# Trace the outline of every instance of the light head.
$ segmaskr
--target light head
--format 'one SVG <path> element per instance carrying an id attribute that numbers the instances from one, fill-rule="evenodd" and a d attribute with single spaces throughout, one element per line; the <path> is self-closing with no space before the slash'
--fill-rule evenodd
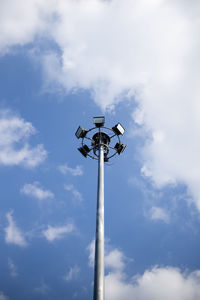
<path id="1" fill-rule="evenodd" d="M 112 129 L 116 135 L 123 135 L 125 131 L 124 127 L 119 123 L 118 123 L 113 127 L 112 128 Z"/>
<path id="2" fill-rule="evenodd" d="M 89 130 L 86 130 L 80 126 L 79 126 L 75 134 L 78 139 L 80 138 L 84 138 L 86 135 L 88 131 Z"/>
<path id="3" fill-rule="evenodd" d="M 126 146 L 125 144 L 117 143 L 116 143 L 115 147 L 114 147 L 119 155 L 125 150 Z"/>
<path id="4" fill-rule="evenodd" d="M 87 155 L 90 151 L 89 147 L 87 145 L 83 145 L 85 146 L 78 148 L 78 149 L 83 156 L 86 157 L 87 157 Z"/>
<path id="5" fill-rule="evenodd" d="M 96 127 L 100 128 L 100 127 L 104 126 L 105 121 L 105 117 L 103 116 L 99 117 L 94 117 L 93 119 L 93 123 L 94 123 Z"/>

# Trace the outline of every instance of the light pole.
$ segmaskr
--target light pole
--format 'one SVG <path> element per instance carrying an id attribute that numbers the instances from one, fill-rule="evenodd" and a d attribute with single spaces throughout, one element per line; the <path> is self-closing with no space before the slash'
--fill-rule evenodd
<path id="1" fill-rule="evenodd" d="M 75 134 L 78 139 L 81 138 L 82 140 L 81 145 L 78 149 L 84 157 L 90 156 L 90 158 L 98 160 L 98 177 L 97 200 L 96 227 L 95 254 L 94 279 L 94 289 L 93 300 L 104 300 L 104 235 L 104 162 L 108 162 L 110 158 L 117 154 L 121 154 L 125 150 L 126 145 L 121 143 L 119 136 L 124 134 L 124 130 L 123 126 L 119 123 L 115 125 L 112 129 L 104 126 L 105 121 L 105 117 L 94 117 L 93 122 L 96 126 L 88 130 L 87 130 L 79 126 Z M 113 138 L 117 139 L 117 143 L 112 146 Z"/>

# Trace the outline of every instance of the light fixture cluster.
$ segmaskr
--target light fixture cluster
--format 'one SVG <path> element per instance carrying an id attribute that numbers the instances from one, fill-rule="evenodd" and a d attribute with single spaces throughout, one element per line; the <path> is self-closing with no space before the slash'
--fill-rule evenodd
<path id="1" fill-rule="evenodd" d="M 99 116 L 101 117 L 94 117 L 93 120 L 95 127 L 88 130 L 85 129 L 81 126 L 79 126 L 75 134 L 78 139 L 82 138 L 82 147 L 77 148 L 84 157 L 85 157 L 89 156 L 96 159 L 98 158 L 98 153 L 100 145 L 103 145 L 104 149 L 104 161 L 106 162 L 117 153 L 120 155 L 125 149 L 126 145 L 121 143 L 120 138 L 119 136 L 124 134 L 125 130 L 123 126 L 119 123 L 117 123 L 114 127 L 110 128 L 104 127 L 105 121 L 105 117 L 103 116 Z M 109 146 L 111 141 L 115 136 L 118 140 L 114 147 Z M 94 129 L 99 130 L 93 135 L 92 139 L 86 135 L 93 130 L 96 130 Z M 114 150 L 116 152 L 109 157 L 108 155 L 110 148 Z M 108 131 L 108 130 L 112 132 L 111 136 L 101 130 L 103 128 Z M 83 142 L 86 139 L 91 141 L 91 145 L 89 146 Z M 92 151 L 93 149 L 94 156 L 90 154 L 91 149 Z"/>

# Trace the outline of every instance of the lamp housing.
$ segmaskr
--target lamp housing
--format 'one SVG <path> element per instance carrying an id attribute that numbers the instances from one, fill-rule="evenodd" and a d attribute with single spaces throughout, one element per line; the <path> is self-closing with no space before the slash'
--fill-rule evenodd
<path id="1" fill-rule="evenodd" d="M 89 147 L 87 145 L 83 145 L 83 147 L 78 148 L 78 149 L 83 156 L 86 157 L 87 157 L 87 155 L 90 151 Z"/>
<path id="2" fill-rule="evenodd" d="M 80 138 L 84 138 L 86 135 L 88 131 L 89 130 L 85 130 L 83 127 L 79 126 L 75 134 L 78 139 Z"/>
<path id="3" fill-rule="evenodd" d="M 116 143 L 115 147 L 114 147 L 119 155 L 125 150 L 126 146 L 125 144 Z"/>
<path id="4" fill-rule="evenodd" d="M 95 126 L 99 128 L 100 127 L 104 126 L 105 121 L 105 117 L 103 116 L 99 117 L 93 117 L 93 122 L 95 125 Z"/>
<path id="5" fill-rule="evenodd" d="M 119 135 L 123 135 L 125 131 L 124 127 L 119 123 L 117 123 L 113 128 L 112 126 L 112 130 L 113 130 L 115 134 Z"/>

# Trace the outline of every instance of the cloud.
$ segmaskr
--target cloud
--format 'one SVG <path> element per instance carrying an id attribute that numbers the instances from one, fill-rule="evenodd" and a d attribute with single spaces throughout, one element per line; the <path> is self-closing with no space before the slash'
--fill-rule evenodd
<path id="1" fill-rule="evenodd" d="M 46 190 L 41 187 L 40 186 L 39 182 L 35 182 L 32 184 L 26 184 L 22 187 L 20 191 L 24 194 L 35 198 L 39 200 L 51 199 L 54 198 L 54 194 L 49 190 Z"/>
<path id="2" fill-rule="evenodd" d="M 69 167 L 67 163 L 66 164 L 58 166 L 58 170 L 63 174 L 66 175 L 64 174 L 69 174 L 73 176 L 79 176 L 83 175 L 83 167 L 79 165 L 78 165 L 74 168 Z"/>
<path id="3" fill-rule="evenodd" d="M 25 121 L 17 115 L 14 115 L 11 111 L 7 110 L 0 110 L 0 165 L 9 166 L 16 165 L 20 165 L 31 168 L 35 167 L 42 162 L 43 162 L 47 155 L 47 153 L 42 144 L 32 148 L 28 142 L 29 137 L 35 133 L 35 129 L 31 123 Z"/>
<path id="4" fill-rule="evenodd" d="M 9 0 L 2 5 L 0 15 L 1 24 L 0 29 L 0 45 L 2 53 L 7 51 L 12 45 L 24 45 L 32 42 L 33 48 L 39 48 L 38 42 L 41 38 L 53 40 L 58 47 L 53 50 L 48 48 L 40 52 L 40 60 L 43 67 L 46 84 L 59 86 L 67 93 L 78 90 L 86 89 L 90 91 L 95 102 L 103 109 L 113 109 L 116 104 L 125 99 L 133 98 L 137 105 L 133 115 L 137 127 L 142 129 L 146 143 L 142 150 L 143 167 L 142 171 L 159 189 L 168 184 L 185 184 L 196 206 L 200 211 L 200 189 L 199 185 L 200 169 L 199 149 L 200 145 L 200 106 L 199 102 L 200 92 L 199 80 L 200 72 L 198 65 L 200 49 L 200 39 L 199 35 L 200 25 L 198 21 L 200 6 L 198 1 L 162 0 L 132 0 L 124 1 L 118 0 L 104 1 L 98 0 L 78 1 L 68 0 L 48 1 L 30 0 L 25 3 L 21 0 L 16 2 Z M 30 149 L 25 147 L 23 156 L 29 155 Z M 7 156 L 2 161 L 9 161 Z M 25 161 L 19 157 L 18 161 Z M 37 150 L 42 153 L 42 148 Z"/>
<path id="5" fill-rule="evenodd" d="M 70 224 L 64 225 L 66 226 L 55 227 L 48 225 L 48 229 L 44 230 L 42 233 L 48 241 L 53 242 L 54 240 L 61 239 L 68 234 L 74 231 L 75 229 L 74 225 L 69 223 Z"/>
<path id="6" fill-rule="evenodd" d="M 71 191 L 72 195 L 73 195 L 74 199 L 80 202 L 83 200 L 82 194 L 73 186 L 75 185 L 70 184 L 68 185 L 64 185 L 65 190 L 70 191 Z"/>
<path id="7" fill-rule="evenodd" d="M 87 250 L 89 253 L 89 266 L 92 267 L 94 266 L 95 250 L 95 239 L 93 239 L 91 243 L 88 245 Z"/>
<path id="8" fill-rule="evenodd" d="M 5 240 L 7 244 L 14 244 L 23 247 L 27 246 L 27 243 L 25 239 L 24 235 L 20 229 L 18 228 L 13 219 L 12 214 L 11 212 L 10 212 L 6 214 L 6 216 L 8 221 L 8 225 L 5 229 Z"/>
<path id="9" fill-rule="evenodd" d="M 34 292 L 44 295 L 47 295 L 49 293 L 50 289 L 48 285 L 43 282 L 42 281 L 41 285 L 35 288 L 34 287 Z"/>
<path id="10" fill-rule="evenodd" d="M 69 272 L 63 277 L 64 280 L 68 282 L 68 281 L 72 281 L 72 280 L 76 279 L 80 271 L 80 269 L 76 264 L 75 266 L 70 268 Z"/>
<path id="11" fill-rule="evenodd" d="M 142 300 L 156 300 L 160 299 L 167 300 L 173 299 L 180 300 L 197 300 L 200 296 L 200 269 L 192 272 L 187 271 L 183 272 L 180 269 L 172 267 L 162 267 L 156 266 L 147 270 L 142 274 L 137 274 L 131 278 L 128 277 L 125 271 L 127 261 L 129 261 L 121 251 L 115 248 L 108 247 L 108 244 L 105 253 L 105 266 L 108 271 L 105 277 L 105 294 L 107 299 L 112 300 L 135 300 L 133 299 Z M 87 249 L 89 252 L 89 262 L 92 268 L 94 265 L 94 239 L 90 244 Z"/>
<path id="12" fill-rule="evenodd" d="M 142 300 L 155 300 L 159 299 L 168 300 L 172 299 L 181 300 L 197 300 L 200 296 L 200 271 L 197 271 L 189 273 L 183 273 L 178 269 L 170 267 L 161 268 L 157 267 L 152 268 L 152 269 L 145 271 L 143 275 L 138 275 L 133 278 L 132 281 L 128 280 L 127 279 L 124 273 L 111 273 L 106 276 L 106 282 L 105 286 L 107 298 L 111 300 L 118 300 L 122 299 L 127 300 L 135 299 Z"/>
<path id="13" fill-rule="evenodd" d="M 114 249 L 106 253 L 105 258 L 105 266 L 107 269 L 116 270 L 122 270 L 124 267 L 124 258 L 125 258 L 122 252 L 117 249 Z"/>
<path id="14" fill-rule="evenodd" d="M 25 4 L 22 0 L 16 1 L 9 0 L 1 4 L 0 21 L 1 19 L 0 34 L 0 53 L 4 54 L 14 45 L 23 45 L 32 42 L 36 36 L 41 36 L 44 32 L 49 21 L 48 17 L 51 10 L 51 4 L 54 1 L 48 1 L 49 7 L 45 0 L 28 0 Z"/>
<path id="15" fill-rule="evenodd" d="M 125 264 L 125 260 L 127 260 L 127 259 L 121 251 L 115 248 L 116 249 L 109 249 L 111 248 L 109 244 L 107 242 L 105 245 L 105 254 L 104 258 L 105 268 L 109 270 L 116 271 L 120 271 L 124 269 Z M 89 253 L 89 266 L 92 267 L 94 266 L 95 248 L 95 240 L 91 240 L 93 241 L 88 245 L 87 249 Z"/>
<path id="16" fill-rule="evenodd" d="M 169 223 L 170 219 L 168 212 L 163 208 L 159 207 L 153 206 L 150 211 L 150 218 L 155 221 L 162 221 L 166 223 Z"/>
<path id="17" fill-rule="evenodd" d="M 8 266 L 10 271 L 10 275 L 13 277 L 19 276 L 18 275 L 17 268 L 15 264 L 14 263 L 11 258 L 8 258 Z"/>
<path id="18" fill-rule="evenodd" d="M 0 291 L 0 300 L 9 300 L 9 296 L 8 298 L 4 293 Z"/>
<path id="19" fill-rule="evenodd" d="M 90 0 L 86 1 L 59 1 L 56 11 L 59 18 L 55 23 L 51 35 L 62 51 L 61 55 L 54 52 L 46 54 L 43 58 L 44 66 L 49 80 L 56 81 L 68 91 L 79 89 L 89 89 L 96 103 L 103 108 L 111 107 L 126 97 L 135 96 L 143 97 L 142 92 L 153 83 L 157 84 L 156 88 L 162 91 L 158 83 L 166 82 L 170 85 L 178 79 L 192 50 L 192 44 L 198 36 L 194 36 L 197 25 L 192 17 L 184 12 L 184 5 L 179 1 L 162 0 L 122 1 L 116 0 L 110 1 Z M 192 10 L 197 8 L 193 3 Z"/>

